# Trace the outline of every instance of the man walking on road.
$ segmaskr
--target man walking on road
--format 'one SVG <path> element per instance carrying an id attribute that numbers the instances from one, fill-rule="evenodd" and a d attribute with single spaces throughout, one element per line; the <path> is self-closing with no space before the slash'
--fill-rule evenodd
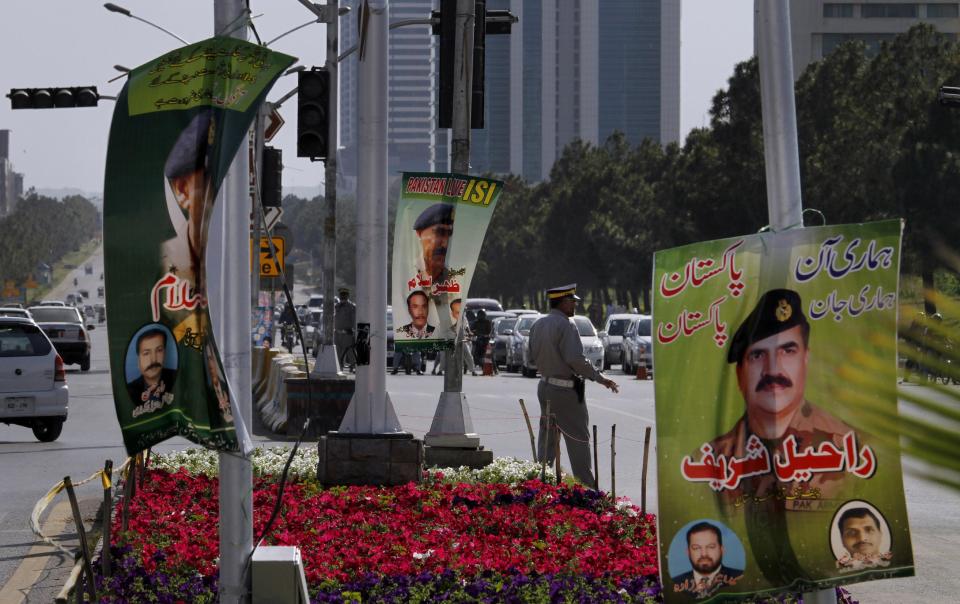
<path id="1" fill-rule="evenodd" d="M 584 379 L 590 379 L 617 393 L 619 389 L 618 385 L 598 372 L 584 356 L 579 333 L 571 318 L 580 299 L 576 294 L 576 283 L 547 290 L 551 311 L 533 325 L 530 331 L 530 351 L 542 377 L 537 389 L 541 412 L 538 443 L 538 459 L 553 463 L 555 447 L 552 431 L 548 431 L 547 406 L 564 436 L 572 472 L 578 480 L 588 486 L 594 486 L 594 477 L 591 469 L 588 427 L 589 419 L 585 398 Z"/>
<path id="2" fill-rule="evenodd" d="M 356 310 L 356 306 L 349 298 L 349 289 L 341 288 L 338 293 L 339 299 L 334 308 L 334 342 L 338 354 L 342 356 L 344 363 L 352 367 L 356 365 L 356 358 L 355 351 L 350 354 L 345 354 L 355 343 Z"/>

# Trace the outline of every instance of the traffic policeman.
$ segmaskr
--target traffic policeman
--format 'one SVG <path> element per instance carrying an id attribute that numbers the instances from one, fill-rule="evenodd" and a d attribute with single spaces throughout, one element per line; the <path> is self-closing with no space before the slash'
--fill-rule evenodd
<path id="1" fill-rule="evenodd" d="M 547 406 L 564 436 L 572 472 L 579 481 L 589 486 L 595 484 L 591 468 L 588 425 L 589 419 L 585 398 L 584 380 L 589 379 L 597 382 L 614 392 L 619 392 L 618 385 L 597 371 L 585 357 L 578 330 L 572 320 L 579 298 L 576 294 L 576 283 L 546 290 L 551 312 L 532 325 L 529 344 L 531 355 L 542 376 L 537 390 L 541 411 L 538 445 L 538 459 L 553 463 L 555 447 L 552 431 L 548 431 Z"/>
<path id="2" fill-rule="evenodd" d="M 335 304 L 334 325 L 334 343 L 337 351 L 341 355 L 355 344 L 356 310 L 356 306 L 349 298 L 350 291 L 346 288 L 342 288 L 338 291 L 339 301 Z M 344 357 L 345 364 L 355 365 L 356 361 L 355 354 Z"/>

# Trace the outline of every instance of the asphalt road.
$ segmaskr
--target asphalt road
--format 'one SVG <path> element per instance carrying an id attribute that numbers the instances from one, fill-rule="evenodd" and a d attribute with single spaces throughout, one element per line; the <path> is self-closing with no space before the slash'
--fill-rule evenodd
<path id="1" fill-rule="evenodd" d="M 107 457 L 119 464 L 125 457 L 110 390 L 105 325 L 98 325 L 93 332 L 92 370 L 82 373 L 77 366 L 68 366 L 68 384 L 71 392 L 69 418 L 59 439 L 52 443 L 38 443 L 28 428 L 0 425 L 0 587 L 6 584 L 36 542 L 28 524 L 32 507 L 54 483 L 66 476 L 81 480 L 100 468 Z M 850 591 L 862 602 L 955 601 L 960 589 L 960 578 L 953 571 L 953 555 L 960 547 L 960 494 L 907 476 L 905 484 L 918 577 L 851 586 Z M 611 486 L 611 427 L 616 423 L 616 492 L 640 504 L 644 428 L 654 426 L 653 382 L 638 380 L 612 372 L 622 389 L 618 395 L 588 383 L 590 422 L 598 426 L 600 487 L 608 491 Z M 531 415 L 537 415 L 536 381 L 512 373 L 494 377 L 464 376 L 464 385 L 476 433 L 480 435 L 482 445 L 498 456 L 531 457 L 531 446 L 518 400 L 523 398 Z M 429 429 L 442 386 L 442 376 L 388 376 L 387 387 L 403 427 L 419 438 Z M 60 298 L 81 287 L 95 294 L 103 259 L 94 257 L 94 275 L 85 275 L 81 267 L 75 271 L 80 286 L 74 288 L 70 274 L 63 287 L 47 297 Z M 652 437 L 647 481 L 648 509 L 656 514 L 656 436 Z M 176 437 L 155 448 L 163 452 L 191 446 L 187 441 Z M 90 501 L 100 497 L 100 487 L 94 484 L 81 488 L 80 498 Z M 51 601 L 55 585 L 45 585 L 41 598 L 35 592 L 29 601 Z M 70 562 L 50 555 L 48 567 L 69 567 Z M 259 444 L 279 443 L 263 432 L 255 437 Z M 41 578 L 52 583 L 49 573 Z"/>

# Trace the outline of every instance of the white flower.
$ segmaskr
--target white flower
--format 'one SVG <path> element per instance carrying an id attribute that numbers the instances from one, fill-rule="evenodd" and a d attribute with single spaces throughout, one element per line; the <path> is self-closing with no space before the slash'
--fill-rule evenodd
<path id="1" fill-rule="evenodd" d="M 423 560 L 428 558 L 434 553 L 434 549 L 428 549 L 425 553 L 413 552 L 412 557 L 418 560 Z"/>

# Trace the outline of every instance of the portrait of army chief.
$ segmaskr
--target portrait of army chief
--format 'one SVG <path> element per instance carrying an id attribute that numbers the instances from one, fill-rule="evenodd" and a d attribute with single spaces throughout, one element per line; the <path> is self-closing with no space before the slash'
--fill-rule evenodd
<path id="1" fill-rule="evenodd" d="M 436 203 L 425 209 L 417 218 L 414 223 L 413 228 L 419 240 L 420 248 L 417 252 L 416 268 L 423 277 L 430 276 L 434 284 L 443 280 L 445 273 L 447 254 L 453 230 L 455 215 L 455 205 L 446 203 Z"/>
<path id="2" fill-rule="evenodd" d="M 164 187 L 167 212 L 176 235 L 162 244 L 163 271 L 172 273 L 189 282 L 194 292 L 203 293 L 204 287 L 203 262 L 213 198 L 211 175 L 211 159 L 216 128 L 213 111 L 205 110 L 197 114 L 182 131 L 175 142 L 164 165 Z"/>
<path id="3" fill-rule="evenodd" d="M 800 294 L 790 289 L 774 289 L 763 294 L 754 308 L 735 332 L 727 356 L 727 363 L 734 364 L 738 389 L 745 404 L 744 413 L 731 429 L 711 442 L 714 454 L 744 458 L 747 440 L 754 434 L 766 443 L 772 460 L 786 438 L 793 435 L 799 451 L 828 441 L 839 447 L 843 447 L 843 438 L 852 428 L 807 399 L 805 393 L 810 355 L 809 343 L 811 327 L 804 313 Z M 777 484 L 777 476 L 772 472 L 744 480 L 739 488 L 725 493 L 736 497 L 745 492 L 762 498 L 778 487 L 794 489 L 794 484 Z M 799 486 L 807 490 L 819 489 L 821 497 L 829 497 L 842 486 L 847 475 L 843 472 L 825 472 L 814 475 L 810 481 Z"/>
<path id="4" fill-rule="evenodd" d="M 725 551 L 722 532 L 718 525 L 708 521 L 701 521 L 690 527 L 686 532 L 686 553 L 692 570 L 672 577 L 675 591 L 690 594 L 696 599 L 703 599 L 711 596 L 725 586 L 735 584 L 743 574 L 743 570 L 725 565 L 724 560 Z"/>
<path id="5" fill-rule="evenodd" d="M 143 329 L 136 335 L 128 350 L 128 356 L 126 366 L 127 389 L 134 406 L 153 401 L 159 403 L 171 400 L 173 387 L 176 379 L 176 370 L 165 366 L 170 357 L 176 357 L 176 348 L 168 352 L 168 345 L 173 339 L 162 325 L 156 324 Z"/>

